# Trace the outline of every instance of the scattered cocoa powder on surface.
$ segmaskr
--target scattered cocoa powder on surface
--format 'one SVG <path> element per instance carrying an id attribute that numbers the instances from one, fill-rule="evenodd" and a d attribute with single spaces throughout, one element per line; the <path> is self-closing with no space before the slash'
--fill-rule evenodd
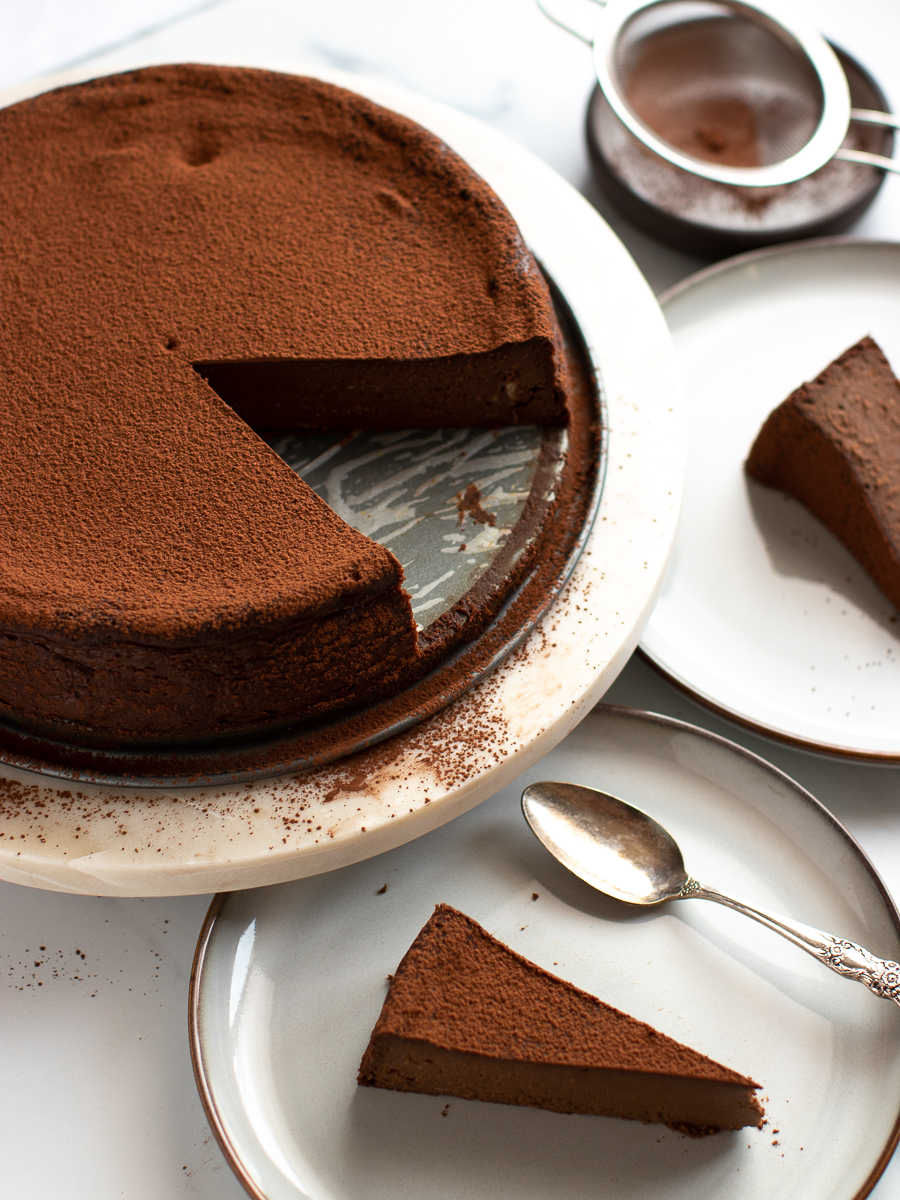
<path id="1" fill-rule="evenodd" d="M 480 488 L 474 482 L 470 482 L 464 491 L 457 494 L 458 524 L 462 526 L 467 515 L 477 523 L 495 526 L 496 518 L 494 514 L 488 512 L 483 508 Z"/>

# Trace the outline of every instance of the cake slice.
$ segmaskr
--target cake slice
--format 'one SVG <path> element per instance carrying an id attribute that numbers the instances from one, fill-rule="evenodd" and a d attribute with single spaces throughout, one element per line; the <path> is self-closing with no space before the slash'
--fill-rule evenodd
<path id="1" fill-rule="evenodd" d="M 508 948 L 466 915 L 446 905 L 439 905 L 404 957 L 393 979 L 361 1064 L 358 1081 L 362 1085 L 549 1109 L 558 1112 L 602 1115 L 666 1124 L 694 1134 L 761 1125 L 764 1113 L 754 1094 L 760 1085 L 560 979 Z"/>
<path id="2" fill-rule="evenodd" d="M 770 414 L 756 439 L 746 464 L 747 473 L 760 483 L 785 490 L 802 504 L 841 540 L 894 605 L 900 609 L 900 386 L 884 354 L 871 337 L 865 337 L 835 360 L 812 383 L 804 383 Z"/>

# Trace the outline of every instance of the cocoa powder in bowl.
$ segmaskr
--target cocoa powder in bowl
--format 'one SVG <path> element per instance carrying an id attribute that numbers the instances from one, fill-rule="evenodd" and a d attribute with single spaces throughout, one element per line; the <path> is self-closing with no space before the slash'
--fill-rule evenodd
<path id="1" fill-rule="evenodd" d="M 884 171 L 858 164 L 832 161 L 809 177 L 782 187 L 740 188 L 703 179 L 671 165 L 647 148 L 624 127 L 597 87 L 588 107 L 586 130 L 596 181 L 625 217 L 660 241 L 708 258 L 799 238 L 841 233 L 870 206 L 883 181 Z M 702 86 L 685 69 L 684 53 L 669 54 L 672 31 L 666 31 L 666 43 L 649 38 L 632 56 L 624 79 L 627 101 L 645 125 L 682 152 L 724 165 L 748 167 L 771 161 L 771 148 L 759 126 L 760 98 L 739 91 L 728 72 L 706 72 Z M 890 111 L 878 85 L 853 58 L 834 48 L 847 77 L 853 107 Z M 890 156 L 893 146 L 893 131 L 882 127 L 851 123 L 844 146 Z M 771 119 L 773 105 L 781 108 L 783 119 L 801 130 L 809 118 L 788 94 L 770 88 L 766 101 Z"/>

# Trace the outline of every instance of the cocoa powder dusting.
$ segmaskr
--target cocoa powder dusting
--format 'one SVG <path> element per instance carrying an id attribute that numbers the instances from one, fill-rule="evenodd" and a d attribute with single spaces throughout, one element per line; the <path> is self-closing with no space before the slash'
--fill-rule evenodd
<path id="1" fill-rule="evenodd" d="M 366 817 L 357 825 L 347 805 L 330 820 L 322 809 L 360 795 L 368 798 L 367 810 L 382 821 L 407 815 L 432 802 L 424 778 L 436 789 L 452 790 L 506 758 L 517 746 L 509 741 L 507 722 L 494 711 L 492 694 L 497 684 L 490 682 L 404 736 L 380 744 L 329 767 L 259 783 L 175 793 L 47 786 L 0 778 L 0 848 L 14 857 L 61 849 L 63 857 L 77 857 L 102 848 L 145 859 L 180 854 L 200 836 L 222 854 L 239 838 L 245 850 L 281 852 L 331 840 L 340 832 L 366 826 Z"/>
<path id="2" fill-rule="evenodd" d="M 0 282 L 10 327 L 3 341 L 3 427 L 8 465 L 4 490 L 18 520 L 3 532 L 4 560 L 15 554 L 14 594 L 1 596 L 4 620 L 44 621 L 45 628 L 83 636 L 84 621 L 170 639 L 174 629 L 240 622 L 248 600 L 289 614 L 333 573 L 335 553 L 346 576 L 387 553 L 357 533 L 350 551 L 333 539 L 339 520 L 317 503 L 314 516 L 298 517 L 307 488 L 207 387 L 192 365 L 205 360 L 421 358 L 421 331 L 427 328 L 431 355 L 454 355 L 554 332 L 540 277 L 513 260 L 514 230 L 487 186 L 428 132 L 332 85 L 259 71 L 185 66 L 152 68 L 39 96 L 0 112 L 0 141 L 6 160 L 0 191 L 3 240 L 18 247 Z M 415 223 L 374 198 L 381 176 L 395 172 L 407 176 Z M 458 222 L 480 252 L 447 254 L 443 227 Z M 43 485 L 38 498 L 26 468 L 39 450 Z M 480 280 L 487 261 L 499 284 L 491 295 Z M 404 287 L 380 263 L 396 256 Z M 321 235 L 321 210 L 329 211 L 329 237 Z M 359 295 L 367 295 L 366 321 L 359 321 Z M 367 143 L 362 134 L 374 124 L 381 136 Z M 316 549 L 324 536 L 331 553 Z M 73 254 L 80 274 L 69 274 Z"/>
<path id="3" fill-rule="evenodd" d="M 553 317 L 546 288 L 510 217 L 486 184 L 437 139 L 411 122 L 329 84 L 259 71 L 201 66 L 154 67 L 45 94 L 0 112 L 0 230 L 16 251 L 0 270 L 0 299 L 8 322 L 0 353 L 0 417 L 5 447 L 4 520 L 0 519 L 0 655 L 11 664 L 0 703 L 14 714 L 98 730 L 113 739 L 229 732 L 240 723 L 244 693 L 251 694 L 249 725 L 262 718 L 268 687 L 280 720 L 279 652 L 248 673 L 238 643 L 394 594 L 371 643 L 371 669 L 382 658 L 396 687 L 400 659 L 414 654 L 411 614 L 397 590 L 399 566 L 389 552 L 341 522 L 255 434 L 245 386 L 262 371 L 270 392 L 286 381 L 269 377 L 276 367 L 375 375 L 392 364 L 449 364 L 448 396 L 467 372 L 534 368 L 511 419 L 560 420 L 565 401 L 555 373 Z M 365 655 L 366 637 L 324 666 L 304 650 L 288 674 L 326 674 Z M 145 731 L 106 710 L 127 693 L 148 716 Z M 204 661 L 173 684 L 184 649 L 197 650 Z M 211 390 L 204 378 L 233 390 L 240 416 Z M 203 729 L 189 729 L 190 720 L 208 709 Z"/>
<path id="4" fill-rule="evenodd" d="M 395 724 L 424 720 L 463 694 L 507 653 L 511 640 L 531 628 L 537 614 L 548 610 L 572 564 L 573 548 L 588 535 L 586 523 L 596 485 L 601 442 L 596 383 L 576 333 L 562 322 L 563 345 L 567 367 L 569 420 L 565 463 L 550 510 L 531 496 L 520 521 L 527 551 L 516 556 L 517 543 L 511 540 L 468 595 L 423 633 L 420 646 L 424 662 L 434 662 L 459 635 L 458 621 L 468 641 L 447 666 L 410 683 L 403 692 L 359 712 L 349 712 L 333 725 L 289 730 L 279 739 L 221 747 L 212 758 L 193 746 L 175 756 L 160 757 L 149 747 L 145 753 L 130 752 L 127 767 L 139 787 L 142 778 L 168 778 L 174 773 L 185 786 L 201 785 L 210 774 L 284 774 L 290 767 L 317 767 L 347 755 Z M 0 724 L 0 744 L 14 762 L 16 754 L 44 761 L 52 751 L 53 761 L 84 774 L 121 772 L 123 764 L 87 747 L 67 748 L 17 736 L 13 741 Z M 503 596 L 491 575 L 494 568 L 518 588 L 497 616 Z"/>
<path id="5" fill-rule="evenodd" d="M 298 755 L 308 754 L 309 770 L 273 781 L 192 792 L 149 794 L 87 787 L 83 790 L 23 784 L 15 779 L 0 780 L 0 834 L 15 855 L 38 851 L 52 839 L 67 839 L 63 854 L 72 854 L 69 837 L 88 854 L 96 831 L 106 850 L 110 829 L 122 855 L 145 857 L 183 852 L 182 839 L 193 840 L 197 828 L 227 852 L 229 843 L 255 837 L 261 850 L 279 853 L 333 839 L 349 822 L 348 796 L 391 794 L 394 811 L 380 815 L 392 820 L 431 802 L 421 780 L 432 779 L 436 789 L 452 790 L 517 751 L 506 723 L 495 707 L 496 677 L 484 681 L 476 692 L 464 694 L 503 650 L 511 631 L 526 625 L 557 589 L 570 557 L 574 538 L 582 535 L 598 455 L 599 435 L 590 371 L 574 368 L 578 354 L 569 346 L 569 367 L 574 371 L 570 401 L 569 456 L 556 501 L 553 524 L 537 559 L 525 559 L 521 569 L 522 587 L 500 619 L 467 648 L 449 675 L 421 680 L 403 695 L 387 701 L 375 717 L 366 711 L 306 742 L 304 734 L 295 739 Z M 413 714 L 427 718 L 417 728 L 324 768 L 315 766 L 365 739 L 374 727 Z M 273 748 L 236 750 L 229 761 L 231 771 L 258 770 L 292 752 L 291 738 Z M 148 751 L 143 759 L 135 758 L 136 777 L 168 775 L 171 762 Z M 209 767 L 207 758 L 185 756 L 186 783 L 199 782 Z M 72 767 L 104 770 L 102 755 L 79 749 L 72 760 Z M 184 348 L 183 333 L 167 335 L 163 351 L 170 356 Z M 343 811 L 330 826 L 321 809 L 322 801 Z M 189 537 L 201 531 L 187 522 Z M 237 421 L 236 426 L 253 438 L 251 431 Z M 266 459 L 266 471 L 279 473 Z"/>
<path id="6" fill-rule="evenodd" d="M 745 466 L 747 473 L 761 484 L 782 489 L 792 495 L 841 540 L 896 608 L 900 608 L 900 384 L 883 352 L 871 337 L 865 337 L 826 367 L 815 380 L 801 385 L 769 415 L 753 444 Z"/>

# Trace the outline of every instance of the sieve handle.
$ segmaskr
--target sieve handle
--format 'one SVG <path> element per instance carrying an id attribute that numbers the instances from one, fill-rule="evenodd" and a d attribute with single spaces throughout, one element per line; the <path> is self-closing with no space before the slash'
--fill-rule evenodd
<path id="1" fill-rule="evenodd" d="M 586 35 L 582 32 L 568 24 L 555 14 L 545 5 L 544 0 L 536 0 L 537 5 L 540 10 L 550 21 L 590 47 L 593 47 L 593 38 Z M 591 2 L 600 7 L 606 7 L 607 0 L 591 0 Z"/>
<path id="2" fill-rule="evenodd" d="M 836 159 L 853 162 L 900 174 L 900 163 L 890 158 L 864 151 L 841 148 L 835 154 Z M 894 114 L 875 110 L 852 108 L 850 114 L 850 120 L 897 129 L 900 129 L 900 118 Z"/>
<path id="3" fill-rule="evenodd" d="M 850 120 L 880 125 L 900 129 L 900 117 L 894 114 L 877 110 L 858 109 L 854 108 L 850 110 Z"/>
<path id="4" fill-rule="evenodd" d="M 841 148 L 834 155 L 835 159 L 863 164 L 900 174 L 900 161 L 863 151 Z"/>

